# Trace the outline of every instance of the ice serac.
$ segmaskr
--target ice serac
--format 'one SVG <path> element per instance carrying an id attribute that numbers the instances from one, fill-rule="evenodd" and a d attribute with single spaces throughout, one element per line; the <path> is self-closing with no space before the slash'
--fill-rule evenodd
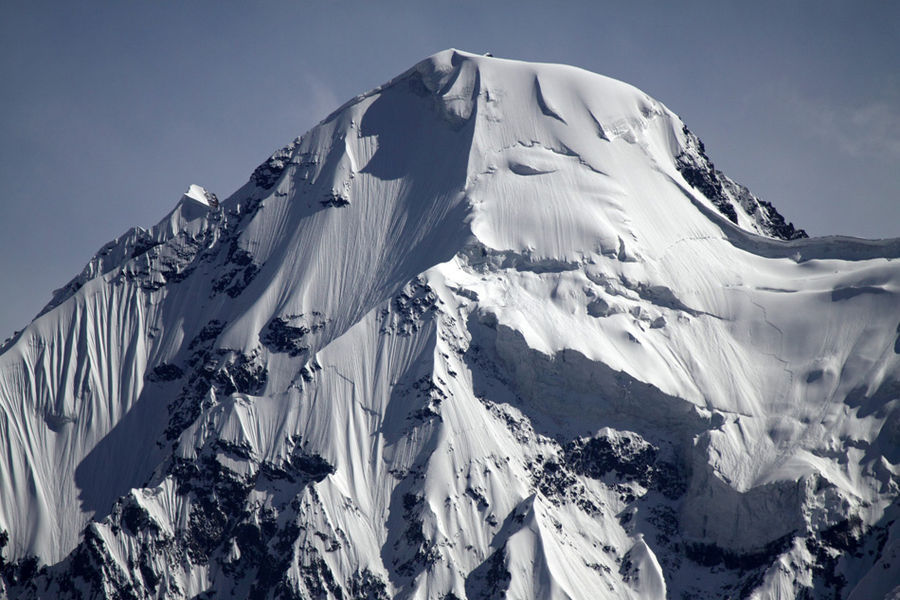
<path id="1" fill-rule="evenodd" d="M 247 184 L 223 201 L 195 185 L 151 230 L 135 229 L 107 245 L 0 354 L 0 592 L 15 598 L 679 598 L 864 598 L 897 592 L 900 469 L 900 240 L 808 239 L 767 204 L 714 168 L 701 143 L 666 106 L 626 84 L 568 66 L 516 62 L 447 49 L 348 103 L 258 166 Z"/>

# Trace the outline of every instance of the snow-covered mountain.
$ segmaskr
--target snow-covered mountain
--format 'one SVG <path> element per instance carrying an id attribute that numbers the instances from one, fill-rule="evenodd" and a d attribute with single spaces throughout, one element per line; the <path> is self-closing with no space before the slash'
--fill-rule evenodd
<path id="1" fill-rule="evenodd" d="M 878 598 L 900 593 L 900 262 L 900 240 L 808 239 L 773 208 L 714 168 L 699 141 L 667 107 L 631 86 L 575 68 L 511 61 L 448 50 L 432 56 L 383 86 L 352 100 L 257 168 L 247 184 L 223 201 L 194 185 L 156 227 L 130 231 L 105 246 L 0 353 L 0 593 L 13 598 L 574 598 Z"/>

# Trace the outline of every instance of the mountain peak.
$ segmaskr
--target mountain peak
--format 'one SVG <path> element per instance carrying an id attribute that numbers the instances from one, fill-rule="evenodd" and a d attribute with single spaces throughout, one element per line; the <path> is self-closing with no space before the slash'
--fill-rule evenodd
<path id="1" fill-rule="evenodd" d="M 692 200 L 712 209 L 746 232 L 782 240 L 806 237 L 784 219 L 770 203 L 761 200 L 714 168 L 698 138 L 667 107 L 630 85 L 574 67 L 503 59 L 448 49 L 428 57 L 388 83 L 350 101 L 323 121 L 322 126 L 336 136 L 377 137 L 380 126 L 402 131 L 410 146 L 435 145 L 429 138 L 446 128 L 461 132 L 455 140 L 440 138 L 445 151 L 467 155 L 466 182 L 489 170 L 503 169 L 518 175 L 540 175 L 560 170 L 546 154 L 575 159 L 580 167 L 601 175 L 618 167 L 620 182 L 644 178 L 647 171 L 661 172 L 677 183 Z M 315 152 L 298 140 L 274 155 L 255 172 L 253 180 L 267 189 L 297 153 Z M 426 122 L 416 116 L 428 105 L 436 119 Z M 503 166 L 490 162 L 503 153 L 509 155 Z M 617 151 L 624 143 L 639 153 Z M 651 196 L 640 196 L 636 201 L 654 202 Z M 622 158 L 631 154 L 627 173 Z M 365 120 L 368 128 L 355 127 Z M 337 198 L 341 193 L 337 187 L 333 191 Z M 370 105 L 376 109 L 367 115 Z M 671 213 L 660 206 L 660 212 Z"/>
<path id="2" fill-rule="evenodd" d="M 259 165 L 245 185 L 223 201 L 193 185 L 154 228 L 132 230 L 105 246 L 0 355 L 0 594 L 29 598 L 160 597 L 482 598 L 721 597 L 737 594 L 826 597 L 843 588 L 861 597 L 883 596 L 899 582 L 885 576 L 900 533 L 897 385 L 900 375 L 898 240 L 805 239 L 769 206 L 716 170 L 700 142 L 668 108 L 630 85 L 572 67 L 507 60 L 449 50 L 431 56 L 377 89 L 356 97 Z"/>

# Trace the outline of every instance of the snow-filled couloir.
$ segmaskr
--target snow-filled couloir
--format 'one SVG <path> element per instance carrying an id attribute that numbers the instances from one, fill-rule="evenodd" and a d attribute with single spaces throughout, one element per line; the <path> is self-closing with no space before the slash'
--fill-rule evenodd
<path id="1" fill-rule="evenodd" d="M 152 230 L 134 229 L 104 247 L 0 353 L 0 591 L 16 598 L 562 598 L 883 597 L 900 586 L 900 529 L 897 525 L 900 449 L 900 241 L 805 237 L 773 208 L 714 168 L 700 142 L 666 106 L 626 84 L 571 67 L 519 62 L 446 50 L 347 104 L 256 168 L 248 183 L 224 201 L 194 185 Z"/>

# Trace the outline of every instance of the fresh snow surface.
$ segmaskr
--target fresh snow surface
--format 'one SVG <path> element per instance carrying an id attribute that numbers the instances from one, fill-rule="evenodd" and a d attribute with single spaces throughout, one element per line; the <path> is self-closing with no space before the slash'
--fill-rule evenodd
<path id="1" fill-rule="evenodd" d="M 193 184 L 170 214 L 151 230 L 134 229 L 105 246 L 0 355 L 0 592 L 15 598 L 490 598 L 877 598 L 900 594 L 900 262 L 900 240 L 806 239 L 766 204 L 713 168 L 699 141 L 667 107 L 627 84 L 567 66 L 524 63 L 448 50 L 430 57 L 381 87 L 354 99 L 259 166 L 247 184 L 224 201 Z"/>

